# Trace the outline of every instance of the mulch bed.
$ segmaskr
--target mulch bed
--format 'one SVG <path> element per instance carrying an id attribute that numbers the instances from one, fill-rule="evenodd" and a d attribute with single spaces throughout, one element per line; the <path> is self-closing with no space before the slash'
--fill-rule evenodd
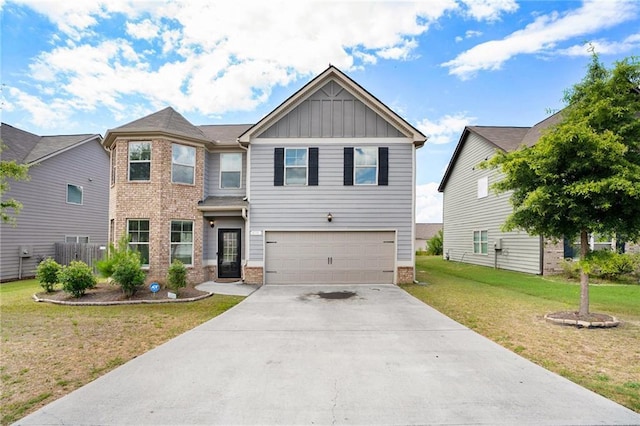
<path id="1" fill-rule="evenodd" d="M 51 293 L 42 292 L 35 294 L 35 298 L 45 301 L 62 302 L 66 304 L 80 303 L 95 304 L 114 302 L 134 302 L 177 301 L 202 297 L 209 295 L 207 292 L 201 291 L 189 286 L 180 289 L 177 295 L 177 299 L 169 299 L 168 294 L 169 290 L 165 288 L 161 288 L 155 295 L 150 291 L 149 286 L 145 285 L 140 287 L 133 296 L 129 298 L 124 295 L 120 287 L 114 284 L 104 283 L 99 283 L 95 288 L 87 290 L 84 296 L 76 298 L 62 290 L 57 290 Z"/>

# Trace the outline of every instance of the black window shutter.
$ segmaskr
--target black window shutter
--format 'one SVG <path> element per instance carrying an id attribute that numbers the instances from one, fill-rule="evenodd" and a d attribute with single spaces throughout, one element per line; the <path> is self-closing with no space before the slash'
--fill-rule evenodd
<path id="1" fill-rule="evenodd" d="M 344 147 L 344 186 L 353 186 L 354 170 L 354 147 Z"/>
<path id="2" fill-rule="evenodd" d="M 274 148 L 274 186 L 284 186 L 284 148 Z"/>
<path id="3" fill-rule="evenodd" d="M 378 181 L 378 185 L 385 186 L 389 185 L 388 184 L 388 147 L 379 147 L 379 151 L 378 155 L 379 159 Z"/>
<path id="4" fill-rule="evenodd" d="M 316 147 L 310 147 L 308 151 L 309 155 L 308 186 L 318 186 L 318 153 L 319 149 Z"/>

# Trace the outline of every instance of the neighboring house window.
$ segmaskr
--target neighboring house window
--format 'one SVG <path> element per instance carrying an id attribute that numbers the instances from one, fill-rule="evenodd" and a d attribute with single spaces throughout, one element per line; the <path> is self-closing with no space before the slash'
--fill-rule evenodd
<path id="1" fill-rule="evenodd" d="M 195 162 L 196 152 L 195 148 L 177 144 L 172 144 L 172 183 L 194 184 L 195 178 Z"/>
<path id="2" fill-rule="evenodd" d="M 83 204 L 83 187 L 70 184 L 67 184 L 67 195 L 66 202 L 70 204 L 74 204 L 81 205 Z"/>
<path id="3" fill-rule="evenodd" d="M 143 266 L 149 266 L 149 244 L 150 238 L 149 223 L 149 219 L 129 219 L 127 222 L 128 234 L 130 241 L 129 245 L 131 249 L 139 252 L 141 257 L 141 262 Z"/>
<path id="4" fill-rule="evenodd" d="M 241 188 L 242 159 L 242 153 L 222 153 L 220 156 L 220 188 Z"/>
<path id="5" fill-rule="evenodd" d="M 89 243 L 89 237 L 87 236 L 65 236 L 65 242 L 68 243 Z"/>
<path id="6" fill-rule="evenodd" d="M 484 198 L 488 196 L 488 177 L 484 177 L 477 180 L 477 197 L 480 198 Z"/>
<path id="7" fill-rule="evenodd" d="M 299 185 L 318 186 L 318 181 L 319 149 L 316 147 L 308 148 L 275 148 L 274 153 L 274 186 L 293 185 Z"/>
<path id="8" fill-rule="evenodd" d="M 130 142 L 128 147 L 129 149 L 129 181 L 150 181 L 151 155 L 151 142 Z"/>
<path id="9" fill-rule="evenodd" d="M 115 185 L 116 175 L 116 151 L 115 146 L 111 151 L 111 185 Z"/>
<path id="10" fill-rule="evenodd" d="M 180 260 L 185 265 L 193 265 L 193 221 L 183 221 L 177 220 L 175 221 L 171 221 L 171 262 L 176 259 Z"/>
<path id="11" fill-rule="evenodd" d="M 473 250 L 474 254 L 488 254 L 488 231 L 484 230 L 485 231 L 474 231 L 473 236 Z"/>
<path id="12" fill-rule="evenodd" d="M 344 185 L 348 186 L 355 185 L 377 185 L 384 186 L 388 185 L 388 158 L 389 152 L 388 147 L 344 147 Z"/>

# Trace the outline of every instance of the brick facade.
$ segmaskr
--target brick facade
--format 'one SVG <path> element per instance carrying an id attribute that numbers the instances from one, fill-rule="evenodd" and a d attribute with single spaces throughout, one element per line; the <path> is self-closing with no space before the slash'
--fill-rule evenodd
<path id="1" fill-rule="evenodd" d="M 204 271 L 202 263 L 203 231 L 204 220 L 201 212 L 197 210 L 198 203 L 203 197 L 202 185 L 197 183 L 203 181 L 205 147 L 160 138 L 138 139 L 131 141 L 151 141 L 151 164 L 150 181 L 128 182 L 128 139 L 118 139 L 113 147 L 116 156 L 115 167 L 115 181 L 110 190 L 109 218 L 113 223 L 113 233 L 110 237 L 110 242 L 117 242 L 127 231 L 127 219 L 148 219 L 150 230 L 148 279 L 164 283 L 170 262 L 170 229 L 172 220 L 180 220 L 193 221 L 193 264 L 187 267 L 189 283 L 198 283 L 204 281 Z M 196 150 L 195 175 L 195 185 L 180 184 L 172 183 L 172 143 L 195 146 Z"/>
<path id="2" fill-rule="evenodd" d="M 412 267 L 398 267 L 397 276 L 397 283 L 400 284 L 405 284 L 412 283 L 414 280 L 414 268 Z"/>
<path id="3" fill-rule="evenodd" d="M 248 284 L 255 284 L 262 285 L 264 281 L 263 280 L 263 267 L 252 267 L 244 266 L 244 282 Z"/>
<path id="4" fill-rule="evenodd" d="M 543 269 L 543 275 L 552 275 L 564 272 L 561 265 L 564 258 L 564 244 L 562 240 L 555 242 L 548 240 L 544 240 Z"/>

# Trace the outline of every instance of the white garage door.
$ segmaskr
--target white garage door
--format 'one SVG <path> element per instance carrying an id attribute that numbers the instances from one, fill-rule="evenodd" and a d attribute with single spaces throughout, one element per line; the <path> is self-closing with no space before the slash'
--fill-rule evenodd
<path id="1" fill-rule="evenodd" d="M 268 231 L 265 235 L 265 280 L 267 284 L 362 284 L 393 283 L 396 250 L 395 231 L 357 232 L 350 231 L 338 232 L 282 232 Z"/>

